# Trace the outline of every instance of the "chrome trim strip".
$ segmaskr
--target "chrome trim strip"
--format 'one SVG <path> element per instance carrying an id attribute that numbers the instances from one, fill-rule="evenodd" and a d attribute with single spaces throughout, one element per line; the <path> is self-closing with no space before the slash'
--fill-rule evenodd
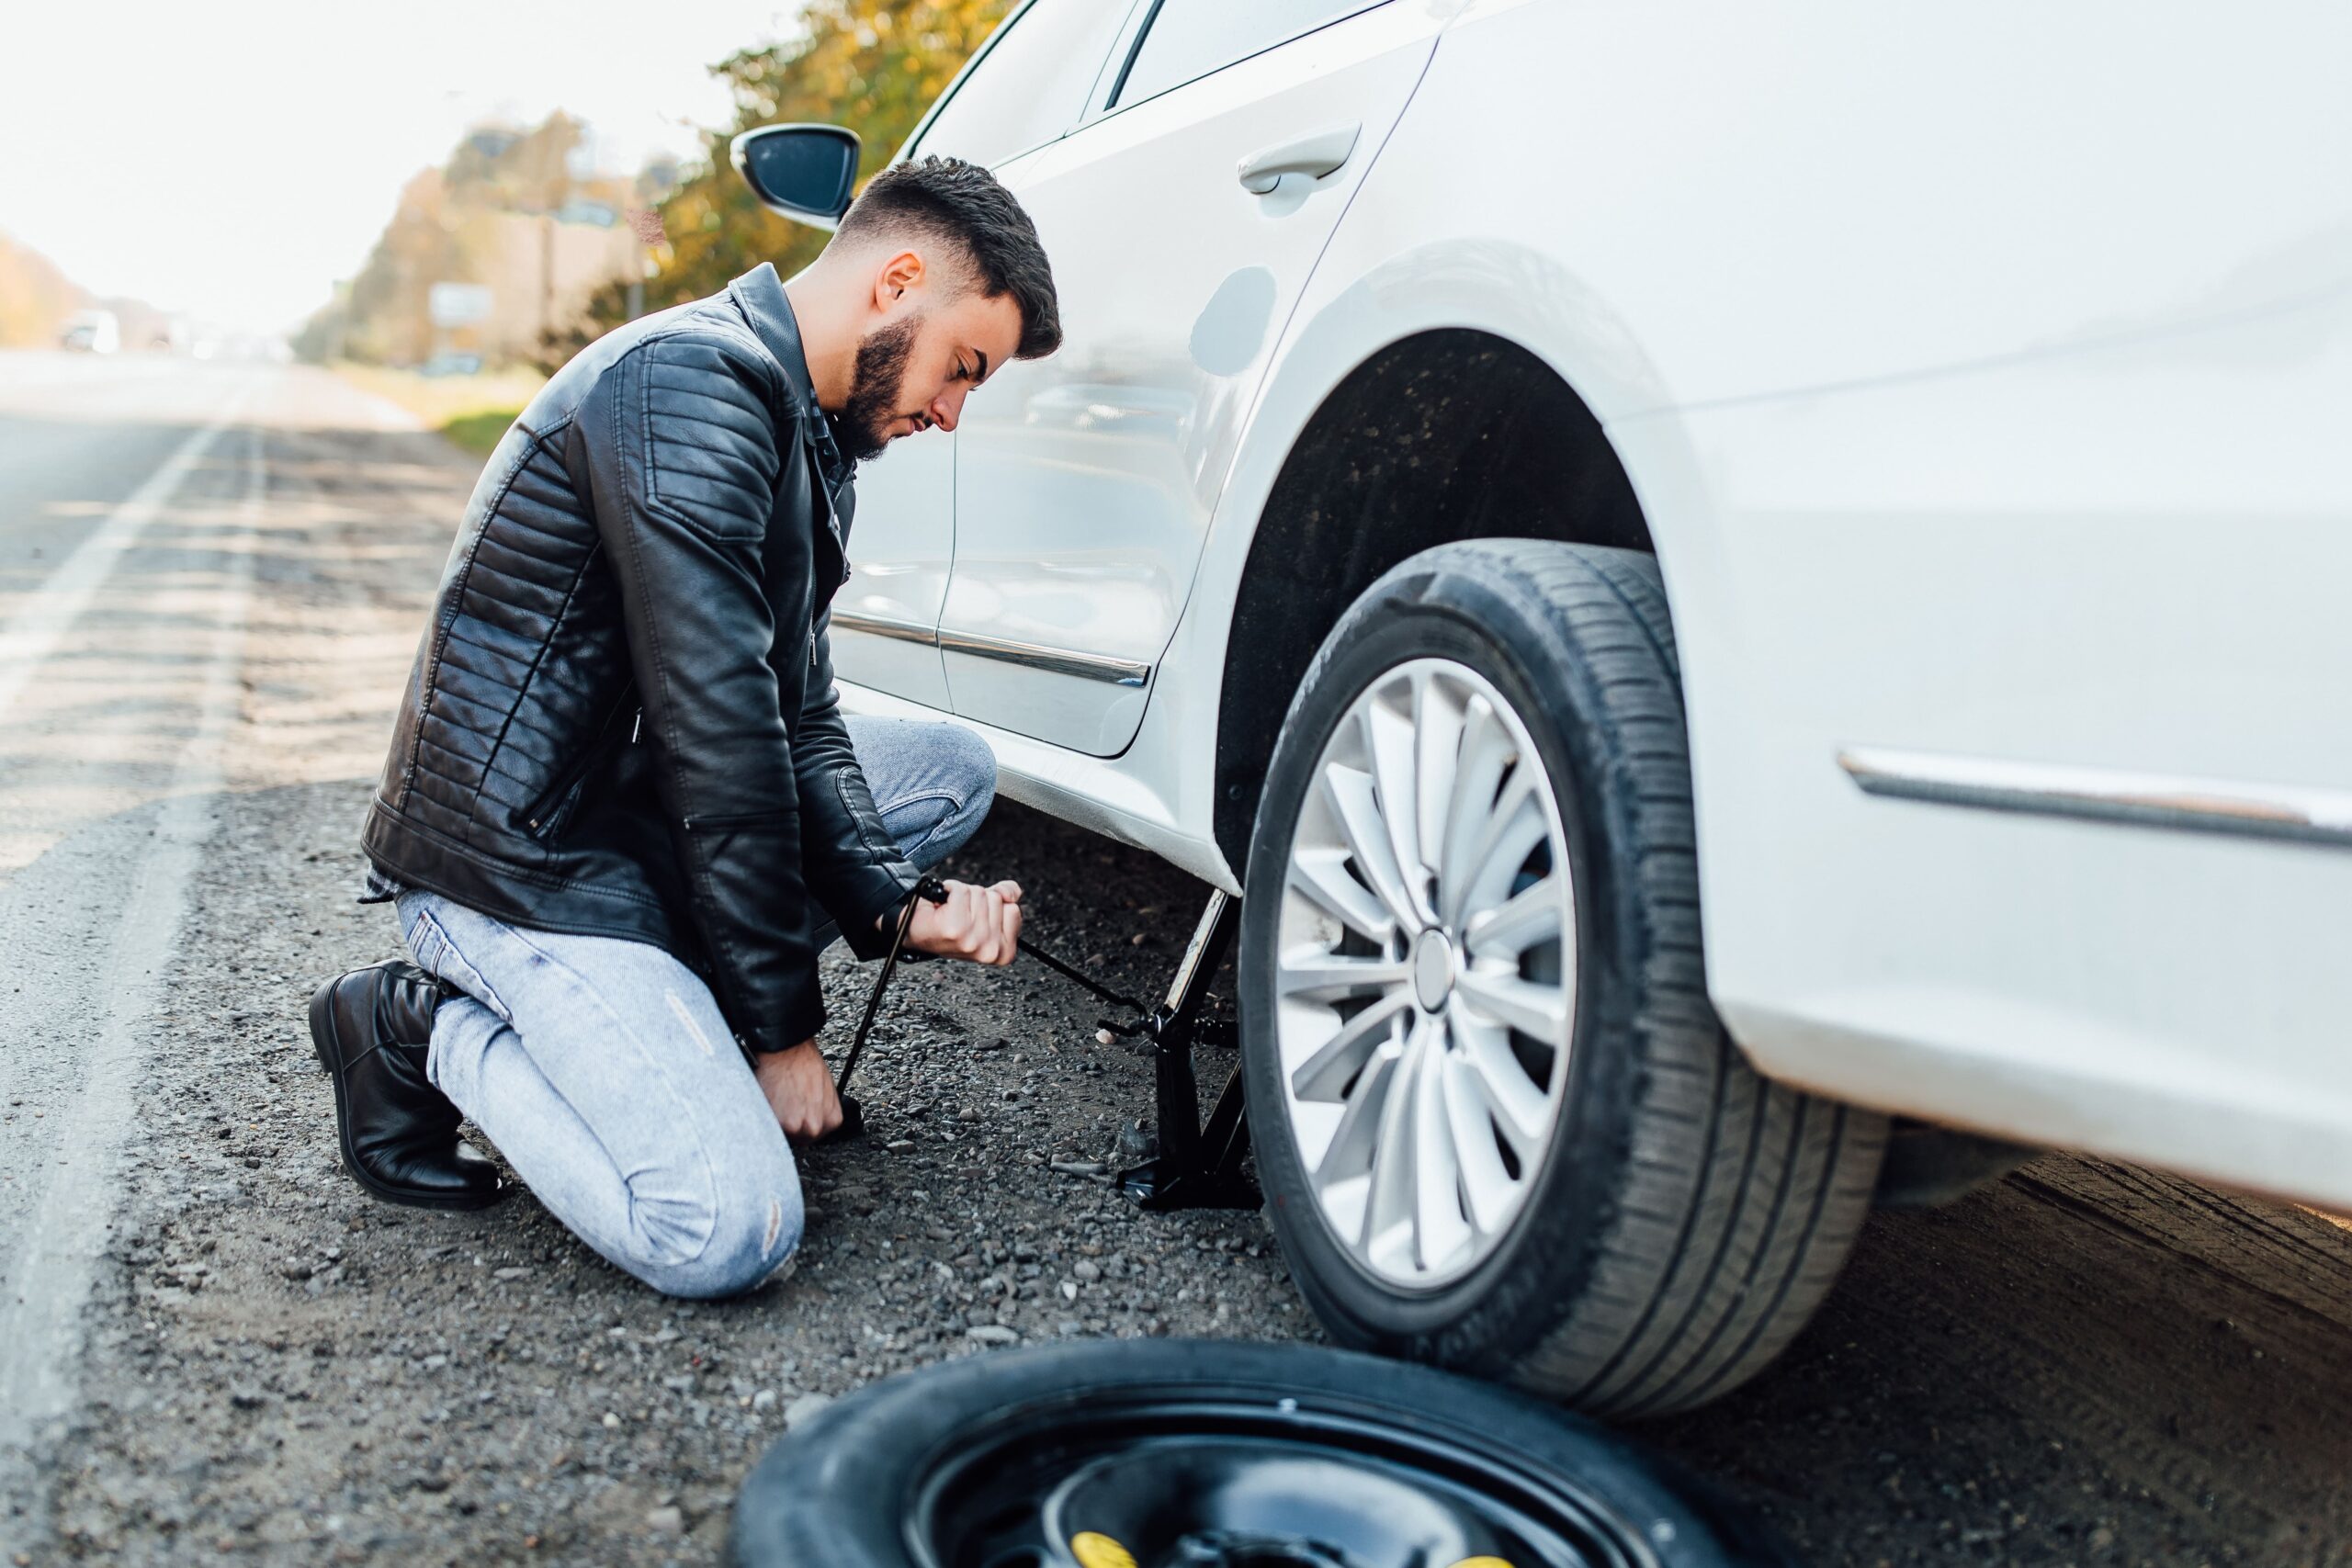
<path id="1" fill-rule="evenodd" d="M 937 635 L 937 644 L 944 652 L 956 652 L 1014 664 L 1027 668 L 1131 687 L 1141 687 L 1148 682 L 1153 666 L 1147 663 L 943 628 Z"/>
<path id="2" fill-rule="evenodd" d="M 2217 833 L 2352 849 L 2352 793 L 2317 789 L 1871 748 L 1847 748 L 1838 752 L 1838 763 L 1865 794 L 1944 805 L 2123 824 L 2182 831 Z"/>
<path id="3" fill-rule="evenodd" d="M 891 617 L 869 615 L 837 608 L 831 611 L 829 625 L 830 631 L 847 631 L 936 647 L 936 634 L 932 626 Z"/>

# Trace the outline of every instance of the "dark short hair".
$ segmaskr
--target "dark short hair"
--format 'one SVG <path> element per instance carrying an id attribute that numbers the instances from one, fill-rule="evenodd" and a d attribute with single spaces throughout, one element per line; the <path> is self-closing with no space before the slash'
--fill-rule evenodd
<path id="1" fill-rule="evenodd" d="M 838 236 L 851 242 L 910 231 L 960 247 L 985 298 L 1012 297 L 1023 323 L 1015 357 L 1032 359 L 1052 354 L 1062 342 L 1057 299 L 1047 259 L 1031 220 L 1012 194 L 984 167 L 958 159 L 935 155 L 890 166 L 875 175 L 839 223 Z"/>

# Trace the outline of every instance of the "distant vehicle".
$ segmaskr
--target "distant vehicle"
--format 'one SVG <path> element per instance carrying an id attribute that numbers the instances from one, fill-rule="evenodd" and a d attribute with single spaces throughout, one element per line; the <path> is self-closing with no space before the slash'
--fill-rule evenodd
<path id="1" fill-rule="evenodd" d="M 1067 342 L 1055 357 L 1004 366 L 951 424 L 860 477 L 854 573 L 830 611 L 845 707 L 967 723 L 996 750 L 1004 794 L 1167 857 L 1244 900 L 1238 1005 L 1251 1135 L 1273 1225 L 1306 1296 L 1337 1342 L 1511 1377 L 1594 1412 L 1661 1412 L 1711 1400 L 1762 1367 L 1822 1300 L 1871 1208 L 1892 1113 L 2024 1145 L 2077 1146 L 2337 1208 L 2352 1204 L 2352 728 L 2343 721 L 2352 569 L 2352 292 L 2342 281 L 2352 218 L 2352 10 L 2312 2 L 2233 11 L 2226 49 L 2197 7 L 1577 6 L 1564 0 L 1038 0 L 1013 12 L 901 154 L 955 153 L 992 166 L 1035 218 L 1058 283 Z M 839 131 L 771 127 L 780 169 L 840 170 Z"/>
<path id="2" fill-rule="evenodd" d="M 61 334 L 61 347 L 70 350 L 104 354 L 117 353 L 120 346 L 120 328 L 117 316 L 110 310 L 92 309 L 78 311 L 69 320 Z"/>
<path id="3" fill-rule="evenodd" d="M 421 374 L 428 377 L 466 376 L 479 374 L 483 367 L 482 355 L 468 352 L 450 352 L 432 355 L 421 368 Z"/>

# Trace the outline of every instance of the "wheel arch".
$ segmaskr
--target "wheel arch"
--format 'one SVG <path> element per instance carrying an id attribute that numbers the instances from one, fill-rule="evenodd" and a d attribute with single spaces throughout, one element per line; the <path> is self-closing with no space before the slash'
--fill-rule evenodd
<path id="1" fill-rule="evenodd" d="M 1657 551 L 1628 473 L 1592 409 L 1551 363 L 1510 338 L 1480 327 L 1431 326 L 1396 338 L 1363 358 L 1320 400 L 1284 455 L 1251 536 L 1225 639 L 1215 756 L 1214 832 L 1227 862 L 1243 875 L 1264 772 L 1290 700 L 1317 649 L 1345 609 L 1389 567 L 1430 547 L 1476 537 L 1516 536 Z"/>

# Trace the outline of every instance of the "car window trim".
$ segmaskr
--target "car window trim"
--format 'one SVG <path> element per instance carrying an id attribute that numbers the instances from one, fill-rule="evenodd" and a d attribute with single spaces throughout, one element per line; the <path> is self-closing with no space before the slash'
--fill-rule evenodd
<path id="1" fill-rule="evenodd" d="M 1214 78 L 1226 71 L 1385 7 L 1395 0 L 1364 0 L 1359 8 L 1301 32 L 1285 37 L 1251 52 L 1226 62 L 1209 71 L 1129 104 L 1118 102 L 1151 28 L 1166 0 L 1150 0 L 1149 14 L 1126 44 L 1126 54 L 1112 89 L 1082 124 L 1089 125 Z"/>
<path id="2" fill-rule="evenodd" d="M 1107 114 L 1124 85 L 1140 42 L 1159 11 L 1163 0 L 1130 0 L 1129 11 L 1097 73 L 1078 126 L 1072 129 L 1080 129 Z"/>
<path id="3" fill-rule="evenodd" d="M 1102 113 L 1106 115 L 1116 110 L 1120 95 L 1124 90 L 1143 44 L 1164 5 L 1166 0 L 1149 0 L 1149 7 L 1140 25 L 1127 39 L 1125 58 L 1108 94 L 1102 101 Z"/>

